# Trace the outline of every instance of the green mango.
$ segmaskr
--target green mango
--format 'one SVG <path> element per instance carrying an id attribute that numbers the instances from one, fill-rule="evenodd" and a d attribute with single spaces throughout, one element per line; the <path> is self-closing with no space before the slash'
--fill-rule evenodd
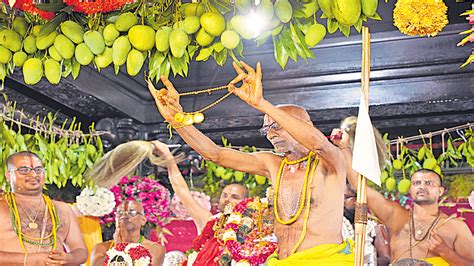
<path id="1" fill-rule="evenodd" d="M 214 40 L 214 36 L 209 35 L 204 29 L 205 28 L 201 28 L 196 35 L 196 41 L 199 45 L 204 47 L 205 46 L 209 45 Z"/>
<path id="2" fill-rule="evenodd" d="M 333 0 L 317 0 L 318 2 L 318 4 L 322 11 L 327 17 L 328 18 L 334 18 L 334 15 L 332 9 L 332 4 Z"/>
<path id="3" fill-rule="evenodd" d="M 173 56 L 178 58 L 182 56 L 183 56 L 184 53 L 186 49 L 188 42 L 189 41 L 188 36 L 184 30 L 180 29 L 174 29 L 170 34 L 169 38 L 171 51 Z"/>
<path id="4" fill-rule="evenodd" d="M 65 59 L 71 59 L 74 55 L 75 47 L 73 42 L 63 34 L 58 34 L 60 35 L 57 35 L 54 42 L 54 46 L 60 55 Z"/>
<path id="5" fill-rule="evenodd" d="M 36 37 L 33 35 L 29 35 L 24 39 L 23 44 L 23 48 L 25 52 L 29 54 L 33 54 L 37 52 L 36 41 Z"/>
<path id="6" fill-rule="evenodd" d="M 60 62 L 64 59 L 59 53 L 55 47 L 54 46 L 50 46 L 48 49 L 48 53 L 51 57 L 52 58 L 57 61 Z"/>
<path id="7" fill-rule="evenodd" d="M 332 5 L 332 11 L 335 17 L 340 24 L 347 26 L 351 26 L 355 24 L 359 20 L 361 13 L 361 0 L 333 0 Z"/>
<path id="8" fill-rule="evenodd" d="M 378 4 L 378 0 L 361 0 L 362 9 L 362 13 L 368 17 L 371 17 L 375 15 L 377 10 Z"/>
<path id="9" fill-rule="evenodd" d="M 113 61 L 112 55 L 113 53 L 113 49 L 108 47 L 106 47 L 103 54 L 99 55 L 97 55 L 94 59 L 95 65 L 100 69 L 102 69 L 108 67 Z"/>
<path id="10" fill-rule="evenodd" d="M 114 24 L 108 24 L 104 29 L 103 31 L 103 35 L 105 43 L 108 46 L 112 46 L 114 41 L 115 41 L 120 34 L 118 30 L 116 28 Z"/>
<path id="11" fill-rule="evenodd" d="M 277 0 L 274 5 L 274 10 L 275 14 L 282 23 L 287 23 L 291 20 L 292 16 L 292 12 L 293 10 L 291 5 L 289 1 L 287 0 Z"/>
<path id="12" fill-rule="evenodd" d="M 57 84 L 60 82 L 61 76 L 61 66 L 58 62 L 53 59 L 46 59 L 44 63 L 44 72 L 47 79 L 51 84 Z"/>
<path id="13" fill-rule="evenodd" d="M 83 42 L 83 38 L 84 32 L 83 28 L 77 23 L 73 21 L 65 21 L 61 24 L 60 28 L 62 33 L 63 34 L 76 44 L 79 44 Z"/>
<path id="14" fill-rule="evenodd" d="M 42 36 L 36 38 L 36 45 L 39 50 L 44 50 L 51 46 L 54 42 L 58 34 L 56 31 L 54 31 L 50 33 L 50 34 Z"/>
<path id="15" fill-rule="evenodd" d="M 200 18 L 200 22 L 201 26 L 205 29 L 208 34 L 216 37 L 221 35 L 222 33 L 225 29 L 225 20 L 223 16 L 219 13 L 213 12 L 206 12 Z"/>
<path id="16" fill-rule="evenodd" d="M 316 23 L 309 27 L 309 28 L 306 33 L 305 38 L 305 42 L 308 46 L 313 47 L 319 43 L 324 38 L 326 34 L 326 30 L 325 26 L 321 24 Z"/>
<path id="17" fill-rule="evenodd" d="M 90 64 L 93 59 L 94 59 L 94 55 L 85 43 L 80 43 L 82 44 L 77 45 L 75 49 L 75 57 L 78 63 L 85 66 L 86 65 Z"/>
<path id="18" fill-rule="evenodd" d="M 32 32 L 35 37 L 38 37 L 39 35 L 40 30 L 41 32 L 42 25 L 37 25 L 33 26 L 33 28 Z"/>
<path id="19" fill-rule="evenodd" d="M 274 7 L 271 1 L 272 0 L 262 0 L 256 9 L 257 14 L 259 15 L 261 19 L 268 22 L 269 20 L 270 22 L 274 15 Z"/>
<path id="20" fill-rule="evenodd" d="M 410 180 L 406 179 L 402 179 L 398 184 L 398 187 L 397 187 L 400 194 L 404 195 L 405 194 L 409 191 L 411 183 Z"/>
<path id="21" fill-rule="evenodd" d="M 15 17 L 12 23 L 12 28 L 21 36 L 25 36 L 26 33 L 28 28 L 28 25 L 25 19 L 25 18 L 16 16 L 18 17 Z"/>
<path id="22" fill-rule="evenodd" d="M 43 65 L 40 59 L 36 58 L 28 58 L 24 63 L 22 67 L 24 82 L 29 85 L 33 85 L 39 82 L 41 79 L 43 75 Z"/>
<path id="23" fill-rule="evenodd" d="M 243 38 L 248 40 L 253 38 L 254 34 L 254 30 L 250 28 L 246 22 L 247 18 L 245 16 L 237 15 L 232 18 L 230 23 L 231 23 L 232 28 Z"/>
<path id="24" fill-rule="evenodd" d="M 166 52 L 169 48 L 169 36 L 172 30 L 172 28 L 168 27 L 163 27 L 158 30 L 157 31 L 155 35 L 155 45 L 156 49 L 160 52 Z"/>
<path id="25" fill-rule="evenodd" d="M 17 51 L 19 52 L 15 52 L 15 54 L 13 56 L 13 61 L 16 67 L 22 67 L 24 63 L 27 59 L 27 55 L 26 53 L 22 51 Z"/>
<path id="26" fill-rule="evenodd" d="M 131 76 L 136 76 L 140 71 L 146 58 L 145 57 L 142 52 L 139 51 L 135 49 L 132 49 L 129 53 L 127 57 L 127 61 L 126 63 L 127 69 L 127 73 Z"/>
<path id="27" fill-rule="evenodd" d="M 200 26 L 200 21 L 199 17 L 195 16 L 189 16 L 184 19 L 184 24 L 183 28 L 186 33 L 189 34 L 193 34 L 197 32 L 199 30 Z"/>
<path id="28" fill-rule="evenodd" d="M 0 45 L 2 45 L 6 48 L 13 52 L 19 51 L 21 48 L 21 44 L 22 44 L 20 36 L 18 33 L 12 30 L 8 29 L 3 29 L 5 30 L 0 31 Z"/>
<path id="29" fill-rule="evenodd" d="M 126 61 L 128 54 L 132 48 L 129 40 L 127 36 L 119 36 L 115 41 L 112 48 L 112 57 L 114 65 L 118 66 L 123 65 Z"/>
<path id="30" fill-rule="evenodd" d="M 1 64 L 5 64 L 9 62 L 12 57 L 12 52 L 8 49 L 3 46 L 0 45 L 0 62 Z"/>
<path id="31" fill-rule="evenodd" d="M 224 47 L 228 49 L 234 49 L 239 45 L 240 41 L 240 36 L 235 31 L 231 30 L 227 30 L 223 32 L 221 36 L 221 42 Z"/>
<path id="32" fill-rule="evenodd" d="M 115 23 L 115 25 L 117 30 L 122 32 L 126 32 L 133 26 L 137 24 L 138 24 L 138 19 L 134 14 L 130 12 L 128 12 L 121 14 L 117 19 Z"/>
<path id="33" fill-rule="evenodd" d="M 93 54 L 97 55 L 102 54 L 105 48 L 105 42 L 103 37 L 101 33 L 97 31 L 89 30 L 84 35 L 84 41 Z"/>
<path id="34" fill-rule="evenodd" d="M 201 16 L 205 13 L 205 9 L 203 4 L 199 3 L 187 3 L 184 9 L 184 15 L 185 17 L 194 16 L 200 17 Z"/>

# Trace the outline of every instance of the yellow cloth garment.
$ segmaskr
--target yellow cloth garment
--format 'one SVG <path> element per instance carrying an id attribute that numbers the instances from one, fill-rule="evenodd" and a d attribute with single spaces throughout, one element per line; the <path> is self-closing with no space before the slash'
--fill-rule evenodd
<path id="1" fill-rule="evenodd" d="M 103 242 L 102 238 L 102 234 L 101 230 L 100 221 L 98 217 L 84 216 L 77 217 L 78 223 L 86 245 L 89 255 L 87 260 L 86 265 L 90 265 L 90 256 L 92 248 L 97 244 Z"/>
<path id="2" fill-rule="evenodd" d="M 354 256 L 350 242 L 346 241 L 340 244 L 325 244 L 321 245 L 305 250 L 296 253 L 284 259 L 280 260 L 275 257 L 270 257 L 267 261 L 266 265 L 271 266 L 302 266 L 325 265 L 341 265 L 354 266 Z"/>
<path id="3" fill-rule="evenodd" d="M 442 258 L 440 257 L 431 257 L 423 260 L 434 265 L 435 266 L 447 266 L 451 265 Z"/>

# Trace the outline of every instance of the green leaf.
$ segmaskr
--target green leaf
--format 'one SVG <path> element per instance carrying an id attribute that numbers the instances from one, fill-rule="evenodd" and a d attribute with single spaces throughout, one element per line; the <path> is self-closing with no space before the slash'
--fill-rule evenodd
<path id="1" fill-rule="evenodd" d="M 329 33 L 332 34 L 337 31 L 338 27 L 339 27 L 339 23 L 336 20 L 332 19 L 327 19 L 327 28 Z"/>
<path id="2" fill-rule="evenodd" d="M 344 24 L 339 24 L 339 28 L 343 34 L 347 37 L 351 36 L 350 35 L 350 26 L 342 25 Z"/>
<path id="3" fill-rule="evenodd" d="M 74 58 L 72 58 L 72 76 L 74 80 L 77 78 L 80 72 L 81 66 L 79 62 Z"/>
<path id="4" fill-rule="evenodd" d="M 240 57 L 244 57 L 243 52 L 243 45 L 242 40 L 234 50 Z"/>
<path id="5" fill-rule="evenodd" d="M 225 63 L 227 59 L 227 50 L 223 50 L 220 52 L 213 52 L 213 57 L 218 65 L 221 66 L 223 66 Z"/>
<path id="6" fill-rule="evenodd" d="M 274 51 L 274 56 L 276 61 L 278 62 L 282 69 L 284 69 L 288 61 L 289 57 L 287 53 L 279 36 L 273 36 L 272 39 L 273 39 Z"/>
<path id="7" fill-rule="evenodd" d="M 369 17 L 371 19 L 381 21 L 379 20 L 383 20 L 382 19 L 378 13 L 375 13 L 373 16 Z"/>
<path id="8" fill-rule="evenodd" d="M 189 58 L 192 58 L 197 50 L 199 49 L 199 46 L 195 45 L 188 45 L 188 49 L 187 47 L 188 50 Z"/>
<path id="9" fill-rule="evenodd" d="M 195 60 L 198 61 L 207 61 L 209 57 L 210 57 L 212 53 L 212 49 L 208 47 L 209 48 L 201 48 L 201 49 Z"/>
<path id="10" fill-rule="evenodd" d="M 354 23 L 354 27 L 360 34 L 362 27 L 362 19 L 361 16 L 355 24 Z"/>
<path id="11" fill-rule="evenodd" d="M 58 3 L 39 3 L 35 5 L 35 7 L 41 10 L 49 12 L 55 12 L 55 13 L 60 11 L 67 6 L 65 4 L 61 2 L 56 2 Z"/>
<path id="12" fill-rule="evenodd" d="M 224 49 L 225 48 L 221 42 L 215 42 L 212 46 L 211 45 L 212 49 L 218 53 L 222 52 Z"/>
<path id="13" fill-rule="evenodd" d="M 42 26 L 42 27 L 39 33 L 39 36 L 42 36 L 50 34 L 52 32 L 57 29 L 61 22 L 65 21 L 67 17 L 67 14 L 62 12 L 51 20 Z"/>
<path id="14" fill-rule="evenodd" d="M 256 39 L 256 43 L 257 47 L 259 47 L 263 45 L 269 38 L 271 35 L 272 37 L 272 33 L 271 31 L 267 31 L 259 35 Z M 283 25 L 280 26 L 283 27 Z"/>
<path id="15" fill-rule="evenodd" d="M 282 32 L 282 40 L 283 46 L 287 52 L 290 58 L 294 61 L 298 60 L 297 59 L 297 49 L 294 42 L 293 42 L 290 31 L 288 28 L 285 28 Z"/>
<path id="16" fill-rule="evenodd" d="M 67 60 L 63 60 L 62 67 L 63 65 L 62 76 L 62 77 L 66 78 L 72 71 L 72 60 L 70 59 L 65 59 Z"/>

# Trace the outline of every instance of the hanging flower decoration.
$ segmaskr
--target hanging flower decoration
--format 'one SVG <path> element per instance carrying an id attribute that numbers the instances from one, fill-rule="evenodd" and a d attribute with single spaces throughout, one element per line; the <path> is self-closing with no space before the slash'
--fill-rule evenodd
<path id="1" fill-rule="evenodd" d="M 474 43 L 474 9 L 470 10 L 468 10 L 465 12 L 461 14 L 461 16 L 466 15 L 466 19 L 471 26 L 472 27 L 468 30 L 462 32 L 459 34 L 467 34 L 467 36 L 462 39 L 457 45 L 458 46 L 463 46 L 467 43 L 469 42 Z M 474 48 L 471 50 L 471 54 L 467 59 L 460 67 L 464 67 L 474 62 Z"/>
<path id="2" fill-rule="evenodd" d="M 19 9 L 32 15 L 39 15 L 42 19 L 47 20 L 51 20 L 55 16 L 54 12 L 49 12 L 36 8 L 36 6 L 33 2 L 32 0 L 17 0 L 13 6 L 13 8 Z M 9 0 L 3 0 L 4 3 L 9 4 Z"/>
<path id="3" fill-rule="evenodd" d="M 114 209 L 116 204 L 114 194 L 109 190 L 105 188 L 99 187 L 93 188 L 86 188 L 81 191 L 80 195 L 76 197 L 76 204 L 78 208 L 82 215 L 99 217 L 111 213 Z"/>
<path id="4" fill-rule="evenodd" d="M 113 248 L 109 249 L 106 253 L 106 257 L 104 265 L 113 265 L 114 262 L 120 262 L 126 265 L 143 266 L 147 266 L 152 265 L 152 256 L 148 250 L 142 245 L 138 243 L 117 243 Z"/>
<path id="5" fill-rule="evenodd" d="M 447 7 L 442 0 L 398 0 L 393 11 L 394 25 L 404 34 L 413 36 L 415 35 L 426 36 L 435 36 L 448 24 Z"/>
<path id="6" fill-rule="evenodd" d="M 65 0 L 63 1 L 66 5 L 74 7 L 74 11 L 83 13 L 88 15 L 92 14 L 101 13 L 105 13 L 117 10 L 124 6 L 124 5 L 134 3 L 134 0 L 93 0 L 89 1 L 79 0 Z"/>
<path id="7" fill-rule="evenodd" d="M 181 220 L 191 220 L 192 218 L 186 208 L 180 200 L 177 194 L 174 194 L 173 198 L 171 200 L 170 206 L 170 210 L 175 214 L 176 218 L 180 219 Z M 210 197 L 202 192 L 195 191 L 191 191 L 191 194 L 195 202 L 200 206 L 205 209 L 210 211 L 211 209 Z"/>
<path id="8" fill-rule="evenodd" d="M 118 185 L 113 186 L 109 189 L 115 196 L 116 207 L 120 205 L 123 200 L 136 200 L 141 202 L 143 206 L 147 222 L 162 227 L 167 224 L 171 213 L 169 209 L 170 195 L 169 191 L 157 181 L 147 177 L 143 177 L 133 176 L 131 177 L 123 176 Z M 115 210 L 110 214 L 102 217 L 101 222 L 104 224 L 112 224 L 115 220 Z"/>
<path id="9" fill-rule="evenodd" d="M 249 198 L 236 205 L 232 214 L 227 219 L 223 238 L 227 252 L 229 252 L 233 260 L 238 264 L 255 266 L 264 263 L 271 254 L 276 250 L 277 246 L 276 242 L 271 240 L 271 236 L 273 232 L 273 221 L 271 217 L 271 213 L 268 207 L 268 202 L 265 198 L 260 200 L 259 198 Z"/>

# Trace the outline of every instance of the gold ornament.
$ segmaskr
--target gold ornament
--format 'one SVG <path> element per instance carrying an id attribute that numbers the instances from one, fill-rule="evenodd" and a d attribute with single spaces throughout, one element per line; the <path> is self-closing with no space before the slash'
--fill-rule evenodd
<path id="1" fill-rule="evenodd" d="M 167 106 L 177 113 L 174 116 L 174 122 L 181 123 L 185 126 L 202 123 L 204 121 L 205 117 L 203 113 L 204 112 L 218 104 L 228 97 L 233 93 L 228 91 L 227 93 L 212 103 L 196 111 L 192 112 L 186 112 L 179 110 L 171 105 Z M 227 89 L 228 85 L 224 86 L 196 91 L 181 93 L 177 94 L 180 96 L 185 96 L 201 94 L 206 93 L 210 95 L 212 92 L 220 90 Z"/>

